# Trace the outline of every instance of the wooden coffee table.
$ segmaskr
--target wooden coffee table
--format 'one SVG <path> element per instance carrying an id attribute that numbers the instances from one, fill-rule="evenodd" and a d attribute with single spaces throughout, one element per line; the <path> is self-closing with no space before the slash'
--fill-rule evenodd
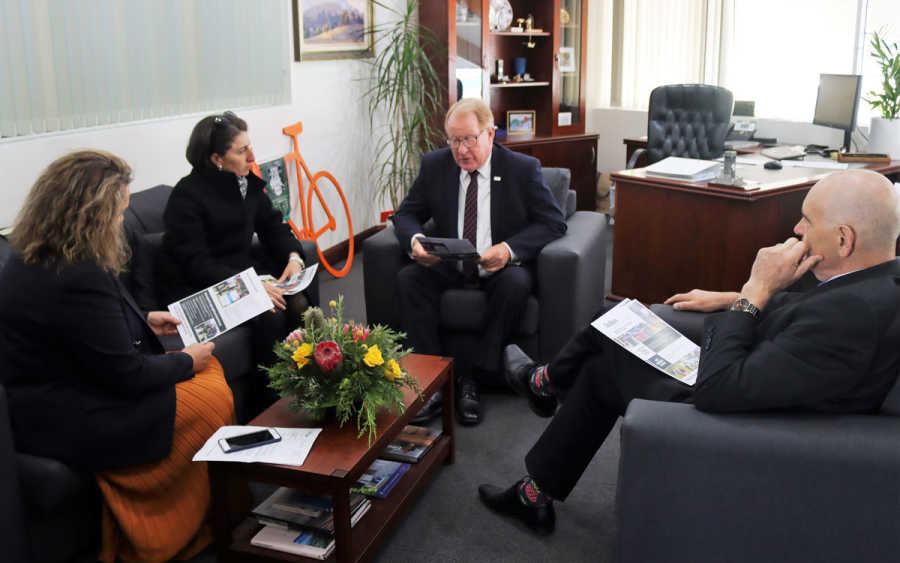
<path id="1" fill-rule="evenodd" d="M 279 400 L 248 424 L 259 426 L 288 427 L 323 427 L 303 466 L 297 467 L 260 463 L 209 462 L 216 547 L 219 561 L 318 561 L 313 559 L 250 545 L 250 540 L 262 526 L 249 516 L 245 488 L 230 486 L 237 482 L 264 482 L 331 496 L 334 504 L 336 550 L 326 561 L 353 562 L 370 559 L 383 537 L 441 463 L 452 464 L 454 460 L 453 389 L 452 358 L 411 354 L 400 362 L 403 368 L 416 378 L 422 391 L 423 399 L 408 390 L 404 393 L 405 412 L 400 417 L 384 411 L 377 416 L 378 436 L 369 447 L 366 435 L 357 438 L 356 422 L 352 420 L 339 429 L 334 421 L 324 423 L 311 421 L 305 414 L 289 411 L 287 398 Z M 439 390 L 443 390 L 443 433 L 423 459 L 411 467 L 385 499 L 371 499 L 373 505 L 354 527 L 350 527 L 349 489 L 420 408 L 425 400 Z"/>

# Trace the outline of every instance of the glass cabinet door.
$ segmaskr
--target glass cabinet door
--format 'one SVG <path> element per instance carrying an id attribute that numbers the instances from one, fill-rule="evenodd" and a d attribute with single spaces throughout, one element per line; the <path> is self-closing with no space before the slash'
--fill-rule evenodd
<path id="1" fill-rule="evenodd" d="M 585 23 L 582 19 L 582 0 L 561 0 L 559 42 L 558 64 L 559 76 L 559 104 L 557 125 L 561 127 L 579 125 L 584 117 L 580 115 L 581 83 L 582 63 L 581 59 L 582 45 L 582 27 Z"/>
<path id="2" fill-rule="evenodd" d="M 457 45 L 456 68 L 456 100 L 465 97 L 482 97 L 483 84 L 482 55 L 482 0 L 456 0 L 456 33 Z"/>

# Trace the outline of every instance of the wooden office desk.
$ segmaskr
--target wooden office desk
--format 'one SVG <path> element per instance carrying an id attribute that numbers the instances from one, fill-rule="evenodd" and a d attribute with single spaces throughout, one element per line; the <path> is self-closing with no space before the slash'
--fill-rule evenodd
<path id="1" fill-rule="evenodd" d="M 624 170 L 611 175 L 616 187 L 616 201 L 611 298 L 632 297 L 647 303 L 661 302 L 672 294 L 695 288 L 738 291 L 746 280 L 758 249 L 782 241 L 792 235 L 793 228 L 799 219 L 802 200 L 815 182 L 834 170 L 786 167 L 778 171 L 765 170 L 761 167 L 741 167 L 737 173 L 744 178 L 763 182 L 761 188 L 753 191 L 717 187 L 647 176 L 644 169 Z M 900 160 L 887 164 L 866 166 L 888 175 L 900 174 Z"/>

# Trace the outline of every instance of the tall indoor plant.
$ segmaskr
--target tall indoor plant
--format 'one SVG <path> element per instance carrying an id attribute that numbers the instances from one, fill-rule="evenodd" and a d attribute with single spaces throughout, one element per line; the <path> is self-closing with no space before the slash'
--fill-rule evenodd
<path id="1" fill-rule="evenodd" d="M 875 31 L 870 44 L 872 49 L 871 56 L 875 59 L 881 70 L 882 74 L 881 91 L 871 90 L 865 98 L 872 108 L 881 111 L 881 117 L 873 117 L 870 129 L 870 139 L 867 151 L 872 152 L 883 152 L 891 154 L 895 158 L 900 157 L 900 45 L 896 42 L 889 43 Z"/>
<path id="2" fill-rule="evenodd" d="M 434 125 L 442 108 L 441 84 L 428 56 L 432 49 L 440 49 L 432 33 L 418 24 L 417 13 L 417 0 L 403 0 L 403 10 L 393 8 L 378 0 L 373 0 L 376 5 L 396 15 L 396 19 L 386 24 L 374 26 L 368 31 L 374 34 L 376 55 L 372 63 L 372 85 L 367 91 L 370 125 L 378 135 L 376 153 L 373 165 L 376 176 L 376 189 L 379 196 L 389 198 L 394 210 L 398 207 L 417 174 L 420 158 L 424 153 L 437 147 L 443 135 Z"/>

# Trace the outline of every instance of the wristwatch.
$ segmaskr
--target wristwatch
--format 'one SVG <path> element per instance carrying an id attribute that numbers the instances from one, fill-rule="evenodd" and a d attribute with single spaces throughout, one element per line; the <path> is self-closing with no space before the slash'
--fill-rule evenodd
<path id="1" fill-rule="evenodd" d="M 730 311 L 746 312 L 758 319 L 760 312 L 759 308 L 753 304 L 745 298 L 742 297 L 735 300 L 731 306 Z"/>

